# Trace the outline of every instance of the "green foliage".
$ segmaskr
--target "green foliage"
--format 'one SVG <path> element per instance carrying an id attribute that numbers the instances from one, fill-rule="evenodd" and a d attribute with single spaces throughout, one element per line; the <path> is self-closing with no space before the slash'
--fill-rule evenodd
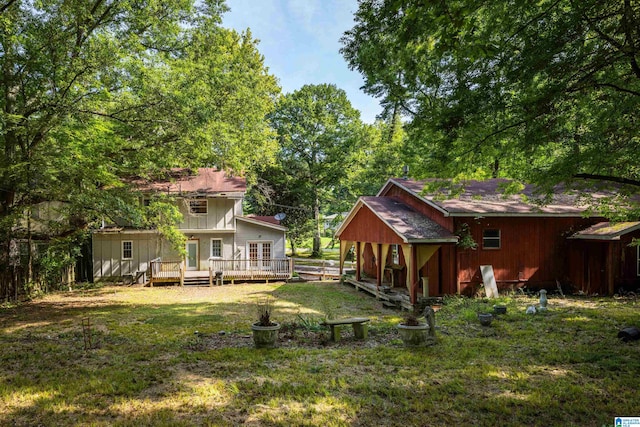
<path id="1" fill-rule="evenodd" d="M 640 43 L 640 5 L 635 2 L 589 0 L 578 2 L 564 0 L 551 2 L 439 2 L 362 0 L 359 4 L 354 27 L 344 35 L 342 52 L 352 68 L 364 74 L 366 92 L 382 99 L 388 114 L 398 108 L 405 117 L 409 141 L 407 155 L 416 176 L 465 177 L 510 177 L 547 186 L 584 176 L 639 183 L 640 173 L 636 160 L 640 155 L 637 112 L 640 106 L 640 72 L 638 47 Z"/>
<path id="2" fill-rule="evenodd" d="M 296 239 L 304 237 L 308 224 L 308 220 L 312 219 L 315 237 L 313 251 L 316 256 L 321 253 L 320 242 L 319 217 L 321 209 L 329 202 L 331 194 L 346 176 L 348 167 L 352 157 L 362 145 L 362 124 L 359 118 L 359 112 L 352 107 L 344 91 L 330 84 L 306 85 L 295 91 L 280 98 L 274 111 L 270 116 L 271 123 L 277 134 L 279 149 L 277 155 L 278 166 L 274 167 L 267 167 L 268 174 L 262 172 L 262 196 L 254 193 L 254 200 L 260 204 L 259 196 L 268 204 L 269 195 L 276 195 L 281 205 L 293 207 L 299 211 L 289 223 Z M 286 214 L 293 214 L 291 210 Z"/>
<path id="3" fill-rule="evenodd" d="M 131 183 L 134 177 L 152 177 L 170 167 L 193 167 L 214 165 L 241 173 L 257 164 L 273 158 L 275 138 L 265 116 L 271 112 L 280 91 L 275 77 L 268 73 L 249 30 L 242 34 L 220 27 L 221 14 L 228 9 L 221 0 L 196 1 L 191 0 L 92 2 L 82 0 L 38 2 L 8 1 L 0 10 L 0 49 L 2 56 L 0 67 L 0 183 L 0 234 L 5 245 L 11 238 L 23 238 L 17 227 L 21 216 L 39 203 L 60 202 L 59 215 L 42 234 L 47 239 L 94 226 L 100 220 L 157 226 L 164 235 L 178 245 L 180 237 L 171 223 L 178 217 L 165 208 L 143 212 Z M 160 216 L 155 219 L 149 218 L 152 212 Z"/>

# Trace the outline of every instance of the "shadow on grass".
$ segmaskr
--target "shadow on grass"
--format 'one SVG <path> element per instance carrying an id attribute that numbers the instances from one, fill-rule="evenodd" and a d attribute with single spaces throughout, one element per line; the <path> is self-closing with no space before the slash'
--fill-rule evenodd
<path id="1" fill-rule="evenodd" d="M 324 283 L 247 286 L 241 299 L 223 300 L 234 288 L 132 290 L 136 295 L 131 300 L 119 299 L 124 290 L 101 290 L 94 293 L 34 302 L 0 312 L 1 341 L 0 366 L 0 425 L 378 425 L 604 425 L 616 415 L 633 413 L 638 403 L 635 381 L 640 373 L 638 344 L 620 344 L 615 337 L 617 324 L 637 318 L 637 307 L 584 307 L 570 301 L 544 315 L 524 315 L 525 301 L 509 301 L 509 314 L 498 318 L 489 329 L 464 316 L 463 310 L 485 310 L 485 302 L 463 301 L 439 311 L 438 345 L 427 348 L 408 351 L 392 340 L 380 343 L 376 334 L 393 334 L 392 324 L 399 314 L 381 309 L 378 302 L 343 285 Z M 276 300 L 276 316 L 283 322 L 294 322 L 298 316 L 363 315 L 372 317 L 372 334 L 368 342 L 354 342 L 346 335 L 342 344 L 325 346 L 291 342 L 273 350 L 253 350 L 248 326 L 255 318 L 254 299 L 271 294 Z M 96 347 L 86 352 L 80 319 L 91 317 Z M 308 333 L 295 339 L 311 339 Z"/>

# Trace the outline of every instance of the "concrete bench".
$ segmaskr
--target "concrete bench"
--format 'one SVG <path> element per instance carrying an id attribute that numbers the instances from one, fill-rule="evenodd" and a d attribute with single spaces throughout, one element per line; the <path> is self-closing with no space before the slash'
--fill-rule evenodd
<path id="1" fill-rule="evenodd" d="M 335 342 L 340 341 L 340 331 L 342 326 L 351 324 L 353 328 L 355 337 L 357 339 L 366 339 L 368 335 L 368 328 L 367 323 L 371 320 L 368 318 L 347 318 L 343 319 L 334 319 L 326 320 L 320 324 L 329 326 L 331 330 L 331 340 Z"/>

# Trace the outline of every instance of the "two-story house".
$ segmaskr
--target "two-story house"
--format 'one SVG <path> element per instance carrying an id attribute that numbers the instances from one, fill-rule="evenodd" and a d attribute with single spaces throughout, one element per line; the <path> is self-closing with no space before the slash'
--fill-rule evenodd
<path id="1" fill-rule="evenodd" d="M 286 241 L 286 229 L 273 218 L 243 216 L 243 200 L 246 189 L 246 182 L 243 178 L 229 176 L 225 172 L 210 168 L 201 168 L 194 173 L 186 169 L 175 169 L 166 180 L 136 183 L 138 188 L 145 195 L 161 192 L 173 197 L 183 217 L 179 229 L 186 236 L 185 257 L 181 256 L 156 230 L 113 226 L 105 226 L 93 233 L 92 247 L 94 280 L 120 280 L 128 275 L 136 278 L 143 275 L 152 282 L 157 281 L 210 281 L 216 272 L 222 272 L 224 280 L 243 280 L 285 279 L 290 277 L 290 264 L 285 255 Z"/>

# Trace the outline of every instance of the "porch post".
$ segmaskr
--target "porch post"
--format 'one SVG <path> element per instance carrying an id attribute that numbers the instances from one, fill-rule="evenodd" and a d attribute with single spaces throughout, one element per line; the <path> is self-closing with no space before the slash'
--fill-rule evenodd
<path id="1" fill-rule="evenodd" d="M 415 304 L 417 300 L 417 271 L 418 267 L 417 262 L 417 254 L 416 245 L 410 245 L 411 251 L 411 266 L 410 275 L 411 285 L 410 296 L 411 304 Z"/>
<path id="2" fill-rule="evenodd" d="M 608 242 L 607 254 L 606 259 L 606 271 L 607 289 L 609 295 L 613 295 L 615 291 L 614 286 L 614 279 L 615 275 L 614 268 L 614 242 Z"/>
<path id="3" fill-rule="evenodd" d="M 361 261 L 361 250 L 362 250 L 360 241 L 357 241 L 356 244 L 356 281 L 360 281 L 361 279 L 361 266 L 362 268 Z"/>
<path id="4" fill-rule="evenodd" d="M 382 259 L 382 244 L 378 244 L 377 247 L 377 253 L 376 257 L 377 263 L 377 279 L 376 283 L 378 288 L 382 285 L 382 279 L 384 270 L 384 262 Z"/>

